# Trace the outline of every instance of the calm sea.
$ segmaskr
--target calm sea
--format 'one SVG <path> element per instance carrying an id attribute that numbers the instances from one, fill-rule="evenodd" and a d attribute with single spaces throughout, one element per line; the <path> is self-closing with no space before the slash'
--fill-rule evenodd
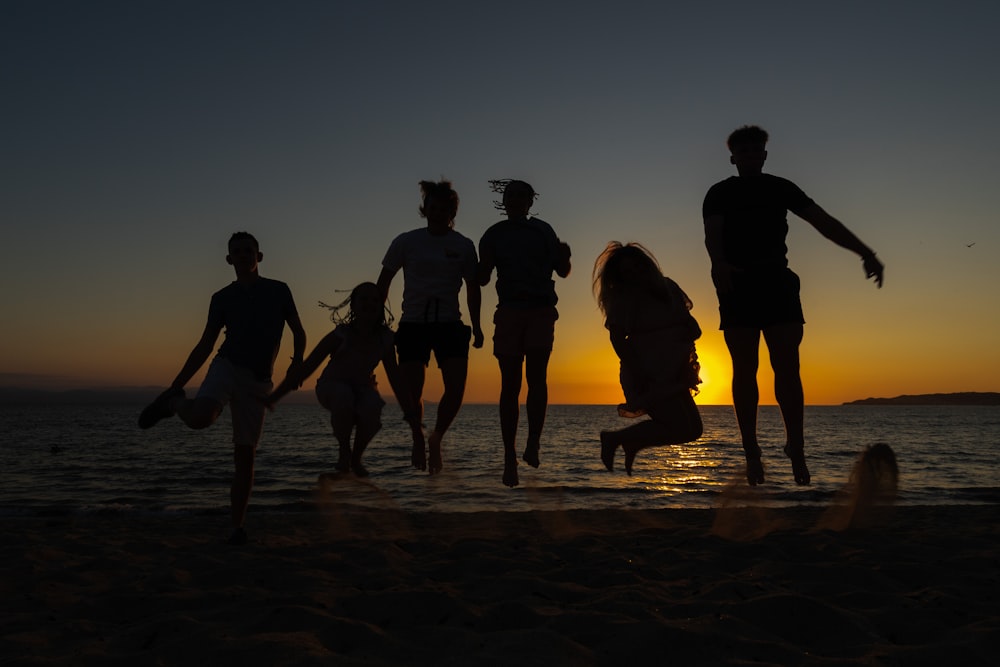
<path id="1" fill-rule="evenodd" d="M 609 474 L 600 463 L 598 432 L 630 423 L 608 406 L 550 406 L 539 469 L 520 466 L 521 485 L 511 490 L 501 484 L 502 461 L 497 410 L 493 405 L 465 405 L 444 442 L 445 471 L 433 477 L 409 467 L 409 434 L 395 405 L 385 406 L 384 428 L 364 456 L 371 476 L 363 480 L 344 474 L 322 483 L 319 475 L 332 472 L 335 450 L 326 412 L 317 406 L 285 404 L 269 416 L 258 457 L 258 472 L 250 511 L 292 512 L 312 508 L 318 501 L 428 511 L 636 508 L 707 508 L 733 502 L 771 506 L 821 505 L 833 502 L 846 485 L 854 462 L 864 446 L 882 442 L 894 448 L 900 469 L 899 505 L 1000 503 L 1000 471 L 996 463 L 1000 434 L 1000 407 L 819 406 L 806 408 L 807 448 L 814 483 L 809 487 L 796 487 L 782 453 L 783 431 L 777 407 L 760 408 L 760 431 L 768 484 L 750 490 L 743 479 L 742 453 L 731 407 L 702 406 L 705 434 L 695 443 L 649 449 L 639 454 L 632 478 L 620 468 Z M 145 432 L 135 426 L 139 405 L 0 407 L 0 515 L 70 514 L 92 512 L 165 513 L 210 513 L 227 511 L 231 458 L 228 413 L 211 429 L 192 432 L 174 418 Z M 428 420 L 433 418 L 435 406 L 428 404 Z"/>

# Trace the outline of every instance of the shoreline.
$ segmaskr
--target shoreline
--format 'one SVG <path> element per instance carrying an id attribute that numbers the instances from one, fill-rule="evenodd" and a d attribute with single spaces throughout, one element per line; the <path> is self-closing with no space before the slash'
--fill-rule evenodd
<path id="1" fill-rule="evenodd" d="M 1000 577 L 995 573 L 1000 534 L 994 505 L 878 507 L 858 529 L 834 530 L 822 526 L 830 510 L 813 507 L 440 513 L 330 506 L 309 513 L 250 513 L 250 545 L 225 546 L 226 516 L 150 517 L 102 515 L 0 518 L 6 545 L 0 548 L 5 613 L 0 640 L 0 661 L 6 665 L 263 664 L 272 665 L 365 664 L 618 664 L 659 654 L 675 664 L 987 664 L 1000 640 Z"/>

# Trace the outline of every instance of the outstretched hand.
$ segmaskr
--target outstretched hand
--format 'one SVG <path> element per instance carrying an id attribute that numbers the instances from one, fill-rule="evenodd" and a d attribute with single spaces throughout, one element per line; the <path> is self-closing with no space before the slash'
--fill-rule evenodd
<path id="1" fill-rule="evenodd" d="M 473 340 L 472 344 L 474 348 L 479 349 L 483 347 L 484 341 L 484 333 L 480 327 L 473 328 Z"/>
<path id="2" fill-rule="evenodd" d="M 883 280 L 884 265 L 879 261 L 874 253 L 872 254 L 863 258 L 863 264 L 866 278 L 874 278 L 876 284 L 878 288 L 882 288 Z"/>

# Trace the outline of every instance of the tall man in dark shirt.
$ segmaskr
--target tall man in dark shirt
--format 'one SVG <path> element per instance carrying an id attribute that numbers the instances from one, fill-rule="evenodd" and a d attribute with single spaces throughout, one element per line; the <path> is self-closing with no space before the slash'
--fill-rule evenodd
<path id="1" fill-rule="evenodd" d="M 747 481 L 752 487 L 765 481 L 756 431 L 759 394 L 756 380 L 760 336 L 763 332 L 775 378 L 775 394 L 784 422 L 786 434 L 785 454 L 790 458 L 796 483 L 804 486 L 811 482 L 805 459 L 803 426 L 804 396 L 799 370 L 799 346 L 802 340 L 804 319 L 799 298 L 799 277 L 788 268 L 786 254 L 787 214 L 789 210 L 805 220 L 832 242 L 861 256 L 866 276 L 882 287 L 884 267 L 873 251 L 836 219 L 827 213 L 791 181 L 761 172 L 767 156 L 767 132 L 756 126 L 743 126 L 732 133 L 726 141 L 738 175 L 714 184 L 708 191 L 703 206 L 706 246 L 712 262 L 712 278 L 719 298 L 721 325 L 733 365 L 732 397 L 747 462 Z"/>
<path id="2" fill-rule="evenodd" d="M 226 260 L 235 270 L 236 280 L 212 295 L 206 326 L 201 337 L 170 387 L 141 412 L 138 425 L 148 429 L 162 419 L 177 414 L 184 423 L 194 429 L 206 428 L 216 421 L 225 405 L 229 403 L 232 420 L 235 470 L 231 488 L 231 512 L 233 532 L 229 540 L 230 544 L 244 544 L 247 540 L 244 523 L 253 484 L 256 447 L 262 432 L 265 410 L 265 399 L 272 389 L 271 376 L 285 325 L 289 327 L 293 335 L 292 368 L 301 363 L 306 343 L 306 335 L 289 289 L 285 283 L 258 276 L 258 264 L 263 258 L 257 239 L 247 232 L 236 232 L 229 240 Z M 209 367 L 205 378 L 195 398 L 187 400 L 184 391 L 185 386 L 210 357 L 218 337 L 224 330 L 225 338 Z"/>

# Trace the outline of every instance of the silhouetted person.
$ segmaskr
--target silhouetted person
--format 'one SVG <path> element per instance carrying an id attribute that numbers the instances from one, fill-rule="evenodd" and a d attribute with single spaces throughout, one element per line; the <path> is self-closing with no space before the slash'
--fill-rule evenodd
<path id="1" fill-rule="evenodd" d="M 733 400 L 747 463 L 747 482 L 752 486 L 765 482 L 756 433 L 756 422 L 759 394 L 756 380 L 760 334 L 765 338 L 775 376 L 775 394 L 785 425 L 786 437 L 785 454 L 790 458 L 796 484 L 810 484 L 810 474 L 805 461 L 803 425 L 804 398 L 799 369 L 799 346 L 802 340 L 804 319 L 799 298 L 799 277 L 787 267 L 785 238 L 788 230 L 787 211 L 792 211 L 833 242 L 860 255 L 866 276 L 882 287 L 883 266 L 873 251 L 805 194 L 798 186 L 783 178 L 763 173 L 768 133 L 756 126 L 745 126 L 731 133 L 727 142 L 738 175 L 715 184 L 708 191 L 703 205 L 706 245 L 712 264 L 712 278 L 718 294 L 722 329 L 733 363 Z"/>
<path id="2" fill-rule="evenodd" d="M 226 261 L 235 269 L 236 281 L 212 295 L 206 326 L 201 337 L 170 387 L 144 409 L 139 418 L 139 427 L 148 429 L 162 419 L 177 414 L 188 427 L 196 429 L 206 428 L 215 422 L 227 403 L 230 407 L 233 429 L 235 471 L 231 489 L 232 544 L 244 544 L 247 539 L 244 524 L 253 484 L 255 453 L 262 432 L 265 410 L 264 400 L 272 388 L 271 376 L 285 325 L 289 327 L 293 335 L 293 355 L 290 373 L 301 363 L 306 343 L 306 336 L 288 286 L 284 283 L 258 276 L 258 264 L 263 258 L 257 240 L 248 232 L 236 232 L 229 239 Z M 209 358 L 223 329 L 225 337 L 195 398 L 185 399 L 184 387 Z"/>
<path id="3" fill-rule="evenodd" d="M 396 397 L 406 416 L 411 416 L 413 411 L 408 393 L 400 390 L 401 384 L 393 342 L 394 332 L 390 329 L 385 305 L 377 286 L 369 281 L 354 287 L 348 300 L 332 308 L 331 318 L 336 324 L 334 330 L 326 335 L 300 365 L 284 379 L 265 401 L 272 406 L 288 393 L 299 387 L 325 359 L 330 359 L 316 384 L 316 395 L 321 405 L 331 412 L 331 426 L 339 447 L 337 469 L 344 473 L 353 470 L 358 477 L 366 477 L 368 473 L 361 461 L 364 450 L 381 427 L 382 408 L 385 404 L 373 380 L 374 369 L 381 363 Z M 352 432 L 354 436 L 353 448 L 351 444 Z"/>
<path id="4" fill-rule="evenodd" d="M 619 415 L 626 417 L 649 415 L 649 419 L 619 430 L 601 432 L 601 458 L 608 470 L 612 470 L 616 451 L 620 445 L 625 453 L 625 469 L 630 476 L 636 454 L 647 447 L 678 444 L 695 440 L 702 435 L 702 420 L 692 396 L 700 382 L 695 342 L 702 332 L 691 313 L 692 303 L 676 283 L 663 275 L 657 262 L 650 252 L 638 243 L 622 244 L 613 240 L 596 260 L 593 272 L 593 290 L 603 314 L 613 347 L 620 360 L 620 381 L 626 401 L 618 407 Z"/>
<path id="5" fill-rule="evenodd" d="M 395 274 L 402 268 L 404 279 L 402 312 L 395 340 L 403 383 L 413 402 L 415 413 L 410 421 L 413 439 L 412 464 L 433 474 L 442 470 L 441 441 L 462 405 L 467 376 L 469 340 L 472 336 L 474 348 L 482 348 L 483 334 L 480 324 L 481 292 L 476 273 L 478 262 L 474 243 L 453 229 L 460 199 L 449 181 L 421 181 L 422 201 L 419 212 L 427 221 L 426 226 L 399 235 L 392 242 L 385 255 L 377 285 L 385 300 Z M 434 428 L 425 441 L 422 429 L 423 408 L 422 395 L 426 369 L 432 350 L 442 374 L 444 391 L 439 403 Z M 458 296 L 464 281 L 471 328 L 462 322 Z"/>
<path id="6" fill-rule="evenodd" d="M 540 441 L 547 409 L 547 368 L 554 341 L 554 326 L 558 316 L 552 272 L 565 279 L 571 269 L 569 245 L 561 242 L 549 224 L 528 214 L 537 194 L 530 184 L 518 180 L 490 181 L 494 191 L 502 193 L 502 202 L 495 202 L 507 215 L 507 220 L 496 223 L 486 230 L 479 243 L 479 282 L 484 286 L 489 283 L 494 267 L 497 272 L 498 305 L 494 315 L 494 355 L 498 361 L 501 377 L 499 411 L 504 452 L 503 484 L 512 487 L 518 485 L 516 438 L 519 416 L 519 400 L 523 368 L 528 387 L 526 403 L 528 431 L 523 460 L 533 467 L 538 468 Z"/>

